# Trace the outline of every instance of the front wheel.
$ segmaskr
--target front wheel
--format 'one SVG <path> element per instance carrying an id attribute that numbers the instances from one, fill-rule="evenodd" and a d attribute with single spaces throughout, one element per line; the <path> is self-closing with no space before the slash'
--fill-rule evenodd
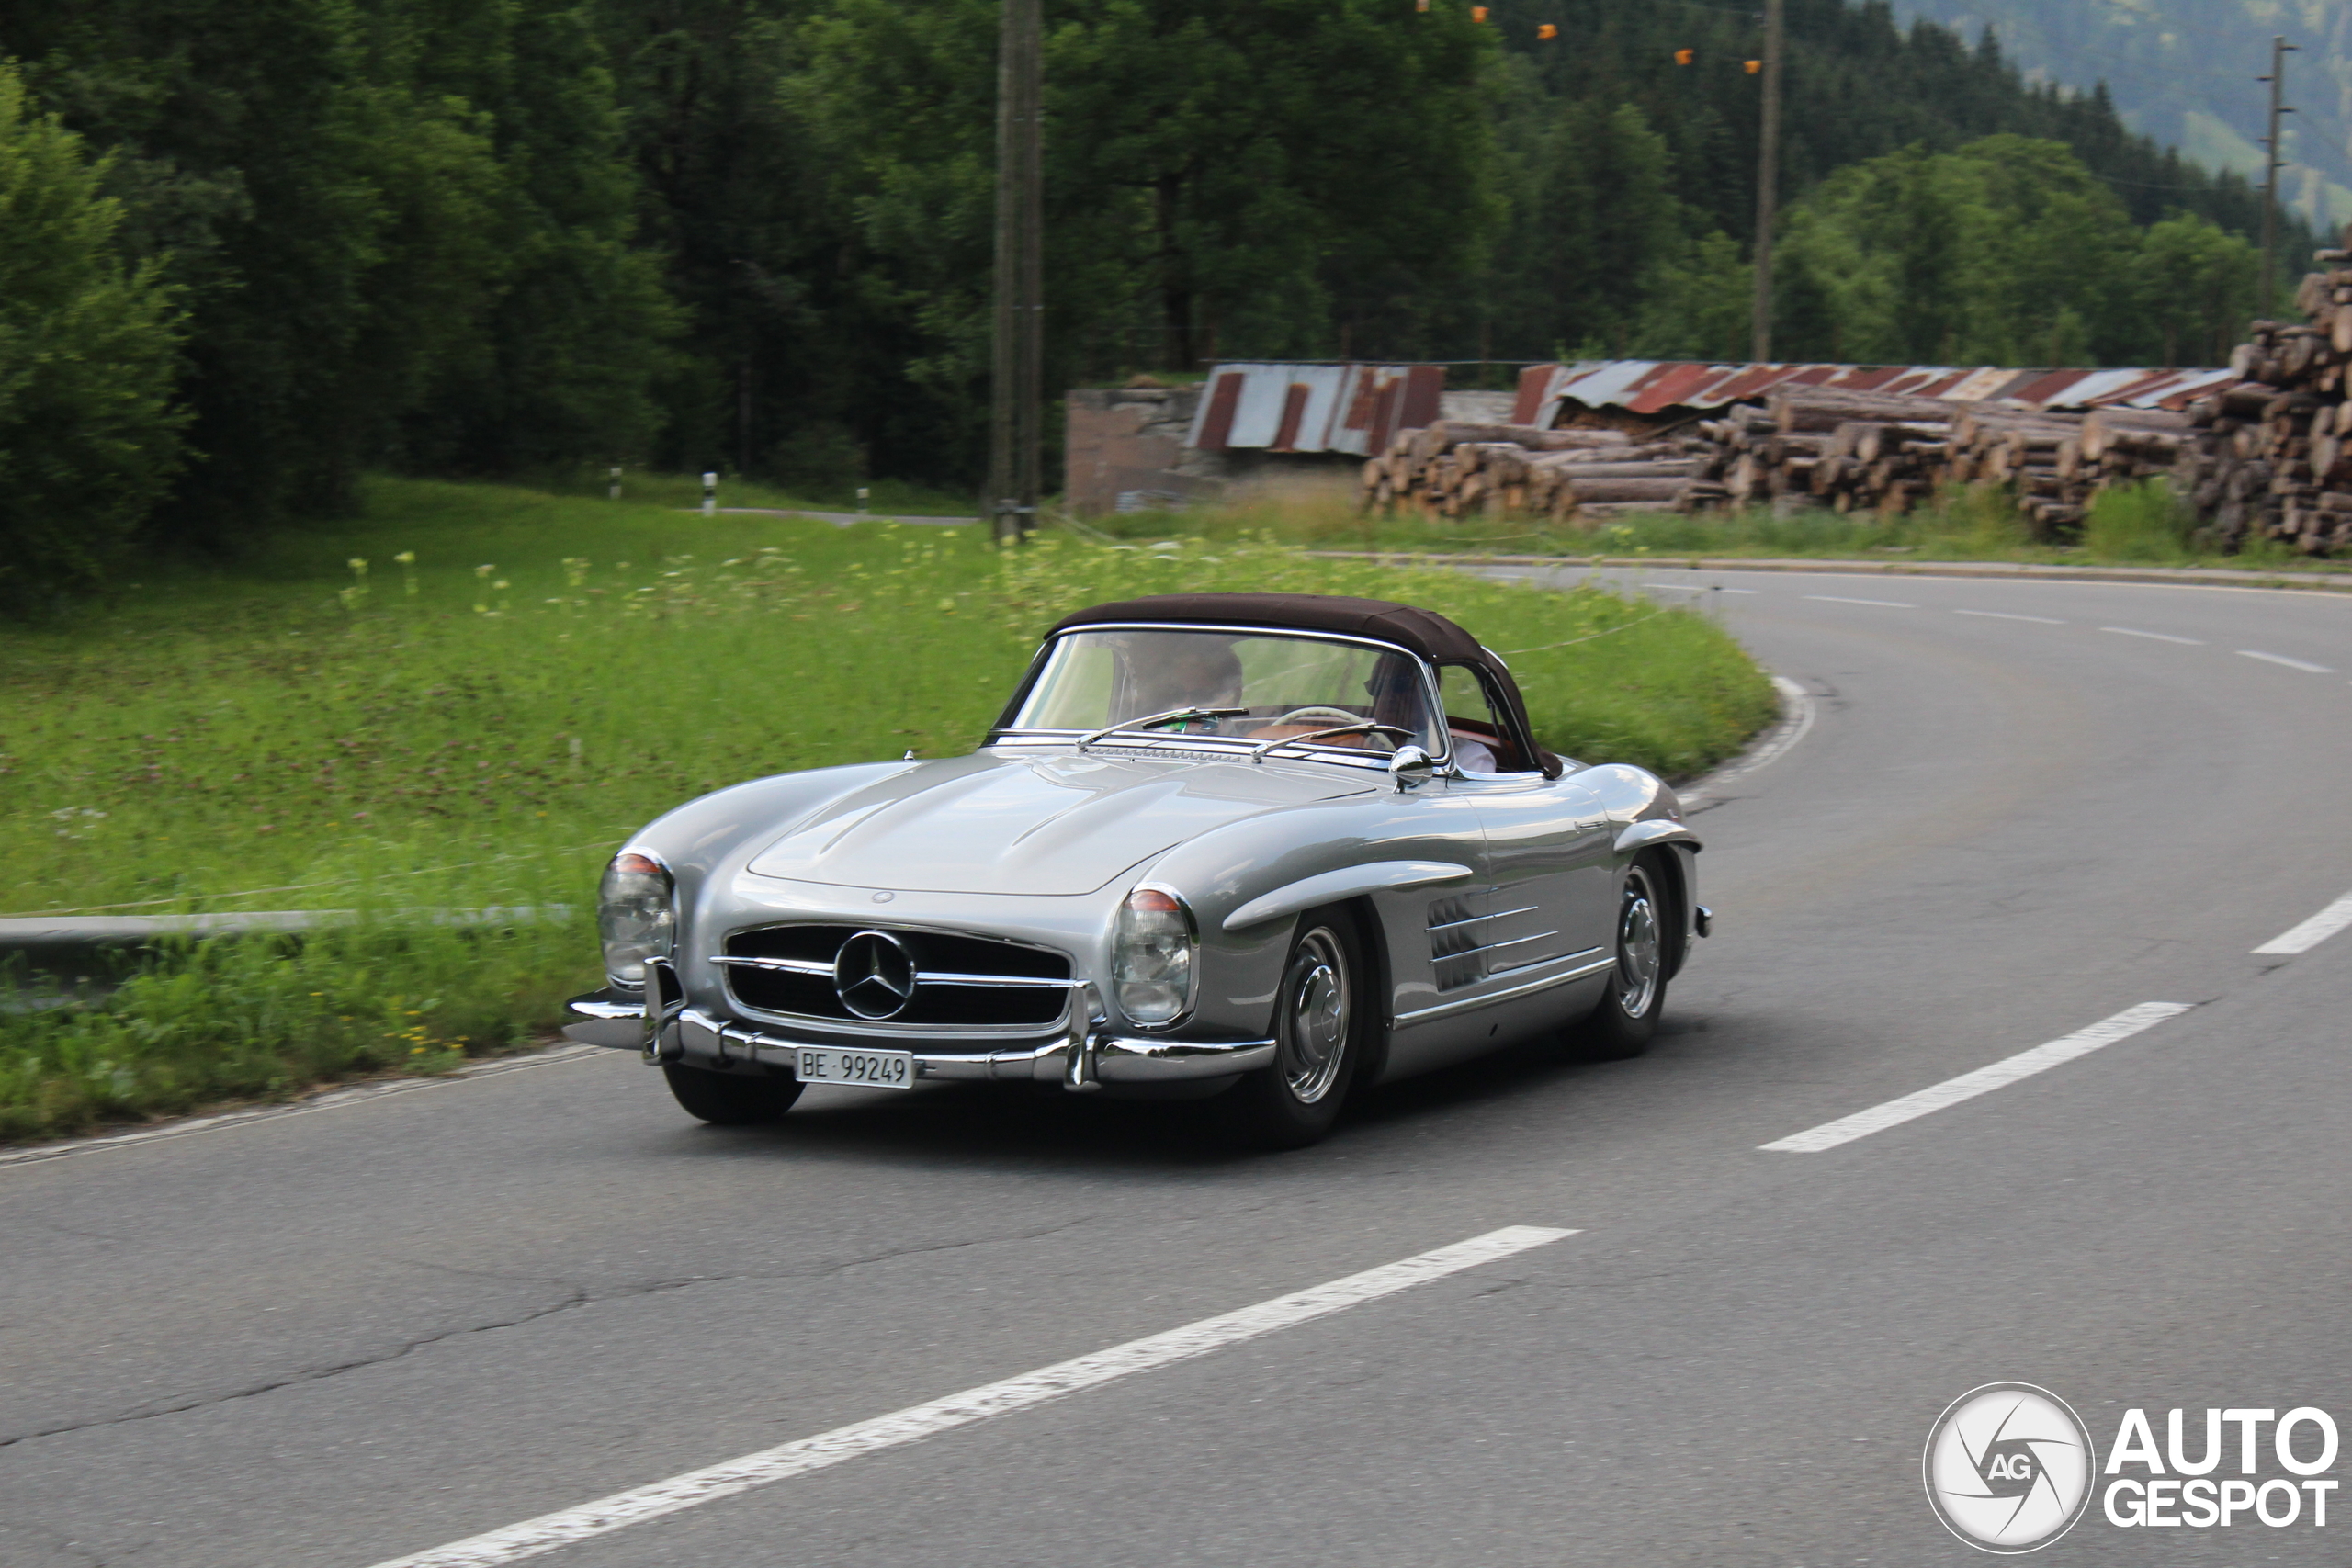
<path id="1" fill-rule="evenodd" d="M 1670 898 L 1655 863 L 1644 855 L 1628 867 L 1621 890 L 1616 928 L 1616 957 L 1599 1004 L 1578 1028 L 1577 1042 L 1585 1056 L 1596 1060 L 1625 1060 L 1641 1055 L 1653 1042 L 1666 1000 L 1668 943 L 1676 928 Z"/>
<path id="2" fill-rule="evenodd" d="M 799 1097 L 803 1087 L 797 1079 L 777 1076 L 757 1076 L 718 1072 L 672 1062 L 662 1066 L 670 1089 L 682 1109 L 702 1121 L 718 1125 L 747 1125 L 772 1122 L 781 1119 Z"/>
<path id="3" fill-rule="evenodd" d="M 1250 1074 L 1219 1098 L 1227 1134 L 1244 1146 L 1272 1150 L 1295 1149 L 1321 1141 L 1332 1129 L 1363 1055 L 1374 1008 L 1363 983 L 1367 972 L 1354 922 L 1342 908 L 1316 910 L 1302 918 L 1277 991 L 1274 1019 L 1275 1059 L 1270 1066 Z"/>

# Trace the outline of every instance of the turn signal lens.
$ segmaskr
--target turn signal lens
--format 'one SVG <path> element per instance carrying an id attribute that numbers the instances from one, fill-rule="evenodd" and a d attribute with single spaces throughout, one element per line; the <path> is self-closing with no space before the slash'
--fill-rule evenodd
<path id="1" fill-rule="evenodd" d="M 599 930 L 607 977 L 614 984 L 631 988 L 642 988 L 647 958 L 671 956 L 674 944 L 676 924 L 673 879 L 659 861 L 642 854 L 627 852 L 616 856 L 605 870 L 599 894 Z"/>
<path id="2" fill-rule="evenodd" d="M 1114 933 L 1112 971 L 1113 991 L 1120 1012 L 1137 1024 L 1165 1024 L 1182 1016 L 1191 1006 L 1194 971 L 1194 930 L 1189 910 L 1175 896 L 1156 888 L 1138 888 L 1129 896 L 1120 909 Z"/>

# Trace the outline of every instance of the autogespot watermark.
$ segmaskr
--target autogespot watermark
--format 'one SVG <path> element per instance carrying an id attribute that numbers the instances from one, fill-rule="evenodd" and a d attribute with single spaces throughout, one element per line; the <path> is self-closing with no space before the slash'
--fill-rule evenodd
<path id="1" fill-rule="evenodd" d="M 1947 1408 L 1931 1428 L 1922 1462 L 1926 1490 L 1938 1518 L 1961 1540 L 1992 1553 L 2032 1552 L 2061 1538 L 2085 1516 L 2096 1495 L 2106 1524 L 2119 1528 L 2220 1529 L 2256 1521 L 2272 1529 L 2327 1527 L 2329 1502 L 2340 1483 L 2323 1477 L 2339 1456 L 2338 1428 L 2330 1413 L 2313 1406 L 2171 1409 L 2163 1413 L 2164 1441 L 2143 1408 L 2125 1409 L 2102 1469 L 2088 1427 L 2062 1398 L 2035 1385 L 2003 1382 L 1971 1390 Z M 2237 1474 L 2224 1473 L 2233 1458 Z"/>

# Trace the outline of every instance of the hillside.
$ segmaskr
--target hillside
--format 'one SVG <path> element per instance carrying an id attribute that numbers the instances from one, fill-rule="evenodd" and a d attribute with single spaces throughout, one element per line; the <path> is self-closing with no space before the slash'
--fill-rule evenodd
<path id="1" fill-rule="evenodd" d="M 2010 60 L 2035 77 L 2080 88 L 2105 80 L 2125 123 L 2210 167 L 2232 169 L 2260 178 L 2267 90 L 2254 79 L 2267 73 L 2274 35 L 2299 47 L 2288 68 L 2289 100 L 2299 111 L 2288 118 L 2287 150 L 2295 164 L 2281 186 L 2287 199 L 2318 226 L 2352 221 L 2352 6 L 2321 0 L 2285 6 L 2275 0 L 1897 0 L 1898 14 L 1962 28 L 1972 39 L 1990 25 Z"/>

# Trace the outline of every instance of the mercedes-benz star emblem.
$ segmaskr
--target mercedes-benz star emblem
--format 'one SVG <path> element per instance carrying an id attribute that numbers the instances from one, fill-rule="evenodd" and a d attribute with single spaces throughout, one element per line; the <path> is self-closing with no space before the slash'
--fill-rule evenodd
<path id="1" fill-rule="evenodd" d="M 838 951 L 834 966 L 835 989 L 845 1009 L 861 1019 L 885 1021 L 901 1012 L 914 995 L 917 973 L 910 954 L 896 938 L 878 931 L 862 931 L 848 938 Z"/>

